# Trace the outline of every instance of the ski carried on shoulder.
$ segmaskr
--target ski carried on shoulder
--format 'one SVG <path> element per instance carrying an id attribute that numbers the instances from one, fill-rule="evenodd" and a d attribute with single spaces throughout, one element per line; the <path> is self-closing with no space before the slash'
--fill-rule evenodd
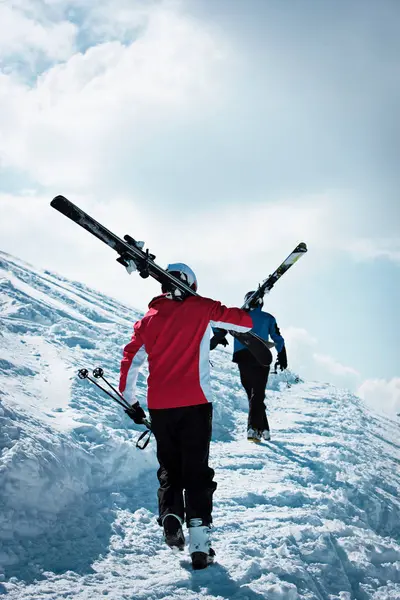
<path id="1" fill-rule="evenodd" d="M 307 252 L 307 248 L 306 243 L 302 242 L 296 246 L 296 247 L 271 275 L 262 282 L 257 289 L 246 301 L 242 308 L 245 309 L 251 306 L 256 301 L 263 298 L 272 289 L 275 284 L 289 269 L 292 266 Z"/>
<path id="2" fill-rule="evenodd" d="M 143 243 L 137 241 L 129 235 L 125 235 L 123 240 L 116 235 L 62 195 L 58 195 L 50 203 L 52 207 L 109 246 L 119 254 L 117 261 L 127 268 L 133 263 L 140 276 L 144 278 L 151 276 L 161 284 L 172 284 L 182 292 L 188 295 L 199 296 L 192 289 L 181 280 L 176 278 L 154 262 L 156 257 L 147 250 L 143 250 Z M 231 331 L 230 333 L 249 349 L 261 365 L 266 366 L 270 364 L 270 353 L 267 342 L 252 332 L 240 333 Z"/>
<path id="3" fill-rule="evenodd" d="M 307 252 L 307 248 L 306 243 L 302 242 L 296 246 L 296 247 L 271 275 L 262 282 L 254 292 L 246 301 L 243 305 L 241 309 L 248 309 L 267 294 L 272 289 L 275 284 L 287 271 L 295 263 Z M 211 350 L 215 348 L 226 335 L 226 331 L 218 330 L 211 339 L 210 346 Z"/>

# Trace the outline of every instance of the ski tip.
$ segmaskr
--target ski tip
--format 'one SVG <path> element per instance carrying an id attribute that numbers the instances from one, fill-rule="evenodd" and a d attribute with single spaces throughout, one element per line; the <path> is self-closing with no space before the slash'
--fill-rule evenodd
<path id="1" fill-rule="evenodd" d="M 296 251 L 307 252 L 308 249 L 306 243 L 302 242 L 297 246 Z"/>
<path id="2" fill-rule="evenodd" d="M 61 203 L 68 202 L 68 201 L 65 197 L 61 195 L 58 195 L 53 198 L 53 199 L 50 203 L 50 204 L 52 207 L 56 207 Z"/>

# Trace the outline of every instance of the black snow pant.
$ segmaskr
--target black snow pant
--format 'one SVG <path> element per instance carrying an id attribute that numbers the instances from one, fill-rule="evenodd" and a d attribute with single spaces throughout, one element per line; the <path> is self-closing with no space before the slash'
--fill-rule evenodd
<path id="1" fill-rule="evenodd" d="M 238 364 L 240 374 L 241 382 L 247 394 L 249 402 L 248 427 L 260 431 L 269 430 L 269 422 L 266 414 L 265 399 L 265 394 L 270 368 L 269 366 L 261 366 L 254 358 L 248 350 L 244 349 L 239 351 L 234 354 L 233 361 Z"/>
<path id="2" fill-rule="evenodd" d="M 159 525 L 169 512 L 177 515 L 188 524 L 191 518 L 199 518 L 205 526 L 212 522 L 212 495 L 218 485 L 213 481 L 214 471 L 208 466 L 210 444 L 212 428 L 212 403 L 198 405 L 168 409 L 150 409 L 150 413 L 153 432 L 157 443 L 157 456 L 160 466 L 157 473 L 160 486 L 158 491 L 159 511 Z"/>

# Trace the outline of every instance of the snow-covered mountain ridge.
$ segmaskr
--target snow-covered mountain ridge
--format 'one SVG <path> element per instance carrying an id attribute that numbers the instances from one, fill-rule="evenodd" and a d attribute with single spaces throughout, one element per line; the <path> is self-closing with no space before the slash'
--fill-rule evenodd
<path id="1" fill-rule="evenodd" d="M 156 462 L 154 439 L 144 452 L 134 447 L 139 430 L 117 405 L 99 391 L 76 378 L 77 368 L 102 365 L 111 380 L 116 381 L 122 345 L 129 339 L 132 325 L 139 313 L 99 293 L 0 252 L 0 581 L 0 592 L 16 599 L 108 598 L 255 599 L 400 599 L 400 424 L 370 412 L 358 398 L 325 383 L 300 383 L 288 389 L 284 375 L 271 376 L 267 399 L 273 435 L 272 442 L 261 446 L 250 445 L 244 438 L 247 402 L 235 368 L 225 350 L 212 353 L 215 417 L 211 461 L 216 473 L 214 548 L 219 562 L 200 574 L 191 571 L 187 554 L 176 556 L 163 545 L 156 521 Z M 140 392 L 145 405 L 145 376 L 139 379 Z"/>

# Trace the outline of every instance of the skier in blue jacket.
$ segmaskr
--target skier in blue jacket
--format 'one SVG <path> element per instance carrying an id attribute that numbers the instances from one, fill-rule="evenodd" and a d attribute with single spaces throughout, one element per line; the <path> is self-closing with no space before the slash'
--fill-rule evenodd
<path id="1" fill-rule="evenodd" d="M 247 438 L 255 442 L 260 442 L 262 438 L 266 440 L 270 440 L 270 430 L 264 401 L 270 366 L 261 366 L 248 349 L 235 339 L 234 344 L 233 362 L 238 364 L 242 384 L 247 394 L 249 402 L 249 408 Z M 276 320 L 272 314 L 262 311 L 263 299 L 258 299 L 249 309 L 253 324 L 253 331 L 267 341 L 269 337 L 274 341 L 278 356 L 278 364 L 281 370 L 287 369 L 287 358 L 284 339 L 281 335 Z M 246 302 L 254 292 L 248 292 L 245 297 Z"/>

